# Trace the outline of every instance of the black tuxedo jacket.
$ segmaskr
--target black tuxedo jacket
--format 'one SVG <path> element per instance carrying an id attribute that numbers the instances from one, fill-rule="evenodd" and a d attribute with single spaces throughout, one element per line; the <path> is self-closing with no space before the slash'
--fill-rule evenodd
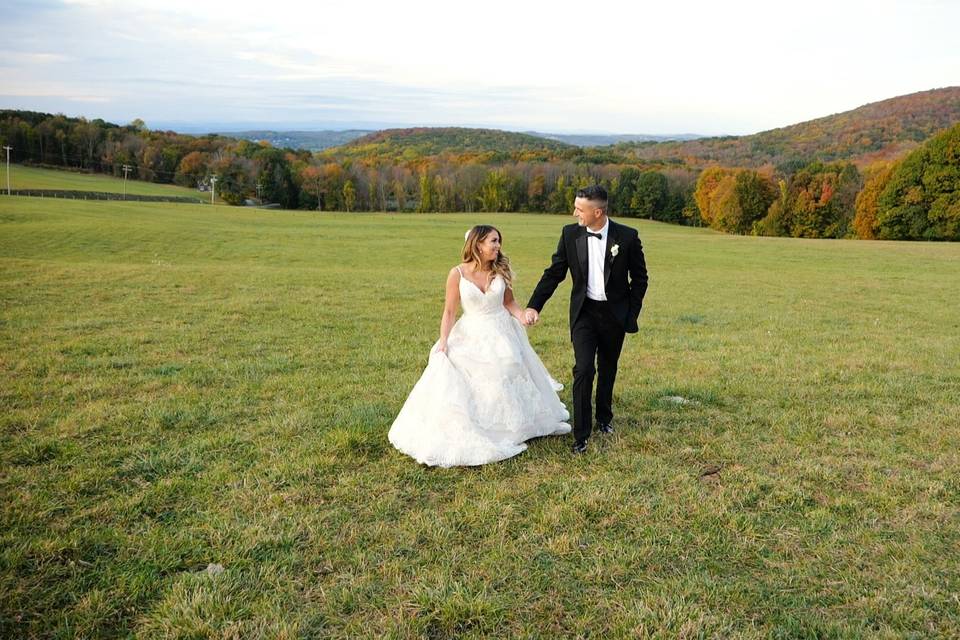
<path id="1" fill-rule="evenodd" d="M 625 333 L 634 333 L 638 331 L 637 321 L 648 285 L 648 278 L 642 246 L 637 231 L 631 227 L 617 223 L 610 219 L 604 264 L 604 277 L 606 297 L 612 311 L 622 324 Z M 586 228 L 575 223 L 563 227 L 561 238 L 550 265 L 544 272 L 527 305 L 540 312 L 559 284 L 565 279 L 567 270 L 571 272 L 572 286 L 570 305 L 570 331 L 586 300 L 588 259 Z"/>

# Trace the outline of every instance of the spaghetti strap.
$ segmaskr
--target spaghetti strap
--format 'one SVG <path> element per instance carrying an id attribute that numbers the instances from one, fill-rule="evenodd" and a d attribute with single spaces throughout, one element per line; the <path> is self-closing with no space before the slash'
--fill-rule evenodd
<path id="1" fill-rule="evenodd" d="M 461 269 L 460 265 L 457 265 L 456 268 L 462 279 L 464 276 L 461 270 Z"/>

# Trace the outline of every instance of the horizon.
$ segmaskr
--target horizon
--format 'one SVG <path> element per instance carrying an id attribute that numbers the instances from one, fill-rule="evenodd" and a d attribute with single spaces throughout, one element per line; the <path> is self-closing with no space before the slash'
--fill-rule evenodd
<path id="1" fill-rule="evenodd" d="M 665 134 L 654 134 L 643 132 L 605 131 L 563 130 L 536 128 L 524 128 L 494 127 L 477 124 L 421 124 L 399 123 L 325 123 L 314 125 L 307 123 L 258 122 L 236 123 L 193 123 L 185 121 L 158 121 L 156 127 L 151 127 L 150 123 L 145 121 L 147 128 L 161 130 L 168 130 L 191 135 L 201 135 L 207 133 L 227 134 L 254 131 L 266 131 L 278 133 L 309 132 L 384 131 L 384 130 L 425 128 L 432 129 L 449 128 L 498 130 L 513 133 L 532 133 L 571 136 L 681 136 L 694 135 L 704 137 L 704 135 L 691 132 L 677 132 Z"/>
<path id="2" fill-rule="evenodd" d="M 579 7 L 570 3 L 543 9 L 497 0 L 481 8 L 466 6 L 453 9 L 435 0 L 418 0 L 402 5 L 371 2 L 312 7 L 276 0 L 269 15 L 249 15 L 222 1 L 199 4 L 175 0 L 156 6 L 142 0 L 47 0 L 40 2 L 13 0 L 5 14 L 10 36 L 0 48 L 0 103 L 12 108 L 64 114 L 87 114 L 121 124 L 140 118 L 155 128 L 168 123 L 194 123 L 241 131 L 246 123 L 273 130 L 347 130 L 362 124 L 417 126 L 460 126 L 579 135 L 744 135 L 804 122 L 896 96 L 960 84 L 960 52 L 954 46 L 953 25 L 960 23 L 960 5 L 940 0 L 833 3 L 827 0 L 813 0 L 800 11 L 751 0 L 724 4 L 690 2 L 648 7 L 622 7 L 610 0 L 592 6 L 591 30 L 578 24 Z"/>
<path id="3" fill-rule="evenodd" d="M 337 123 L 333 122 L 319 123 L 297 122 L 225 122 L 212 122 L 177 120 L 159 120 L 152 123 L 139 116 L 121 122 L 91 113 L 67 113 L 46 111 L 24 107 L 12 107 L 0 106 L 0 110 L 19 110 L 60 115 L 70 118 L 100 119 L 123 127 L 136 119 L 141 119 L 148 130 L 169 131 L 189 135 L 205 135 L 210 134 L 227 135 L 261 131 L 275 133 L 304 133 L 356 131 L 373 132 L 395 129 L 435 128 L 491 129 L 514 133 L 571 136 L 646 136 L 664 138 L 696 137 L 700 138 L 721 137 L 742 137 L 791 126 L 851 111 L 875 102 L 855 106 L 838 112 L 816 116 L 807 121 L 786 123 L 767 129 L 738 134 L 723 133 L 709 134 L 690 132 L 657 133 L 595 130 L 565 130 L 561 129 L 496 127 L 479 124 L 428 124 L 357 122 Z M 919 93 L 954 88 L 950 85 L 925 89 L 912 93 Z M 877 102 L 903 97 L 898 95 L 888 97 Z"/>

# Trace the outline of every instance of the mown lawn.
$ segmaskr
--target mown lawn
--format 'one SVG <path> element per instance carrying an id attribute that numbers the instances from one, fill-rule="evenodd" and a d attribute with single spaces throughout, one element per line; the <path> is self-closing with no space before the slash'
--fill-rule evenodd
<path id="1" fill-rule="evenodd" d="M 42 189 L 49 190 L 65 190 L 122 193 L 124 189 L 123 178 L 102 174 L 91 174 L 10 164 L 10 185 L 12 190 Z M 170 184 L 160 184 L 136 180 L 131 177 L 126 182 L 126 193 L 132 195 L 147 195 L 189 197 L 209 201 L 210 194 L 197 191 L 196 189 L 182 187 Z M 0 190 L 6 192 L 6 169 L 4 164 L 0 169 Z"/>
<path id="2" fill-rule="evenodd" d="M 617 434 L 592 440 L 589 456 L 573 458 L 566 438 L 543 438 L 515 459 L 475 469 L 426 469 L 393 450 L 385 438 L 391 422 L 421 372 L 438 329 L 445 271 L 456 262 L 466 227 L 486 220 L 499 225 L 518 274 L 518 298 L 527 299 L 567 217 L 508 214 L 403 215 L 272 212 L 186 205 L 3 198 L 0 210 L 0 637 L 393 637 L 922 638 L 960 635 L 960 245 L 750 238 L 637 221 L 652 278 L 639 333 L 626 340 L 615 400 Z M 569 387 L 572 353 L 567 339 L 565 282 L 529 335 L 550 371 Z"/>

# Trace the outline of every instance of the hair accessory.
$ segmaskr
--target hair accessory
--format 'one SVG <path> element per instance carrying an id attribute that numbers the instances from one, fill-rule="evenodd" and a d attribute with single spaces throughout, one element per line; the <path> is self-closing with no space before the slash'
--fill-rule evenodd
<path id="1" fill-rule="evenodd" d="M 468 229 L 464 235 L 464 240 L 466 241 L 468 238 L 472 229 L 471 227 L 470 229 Z"/>

